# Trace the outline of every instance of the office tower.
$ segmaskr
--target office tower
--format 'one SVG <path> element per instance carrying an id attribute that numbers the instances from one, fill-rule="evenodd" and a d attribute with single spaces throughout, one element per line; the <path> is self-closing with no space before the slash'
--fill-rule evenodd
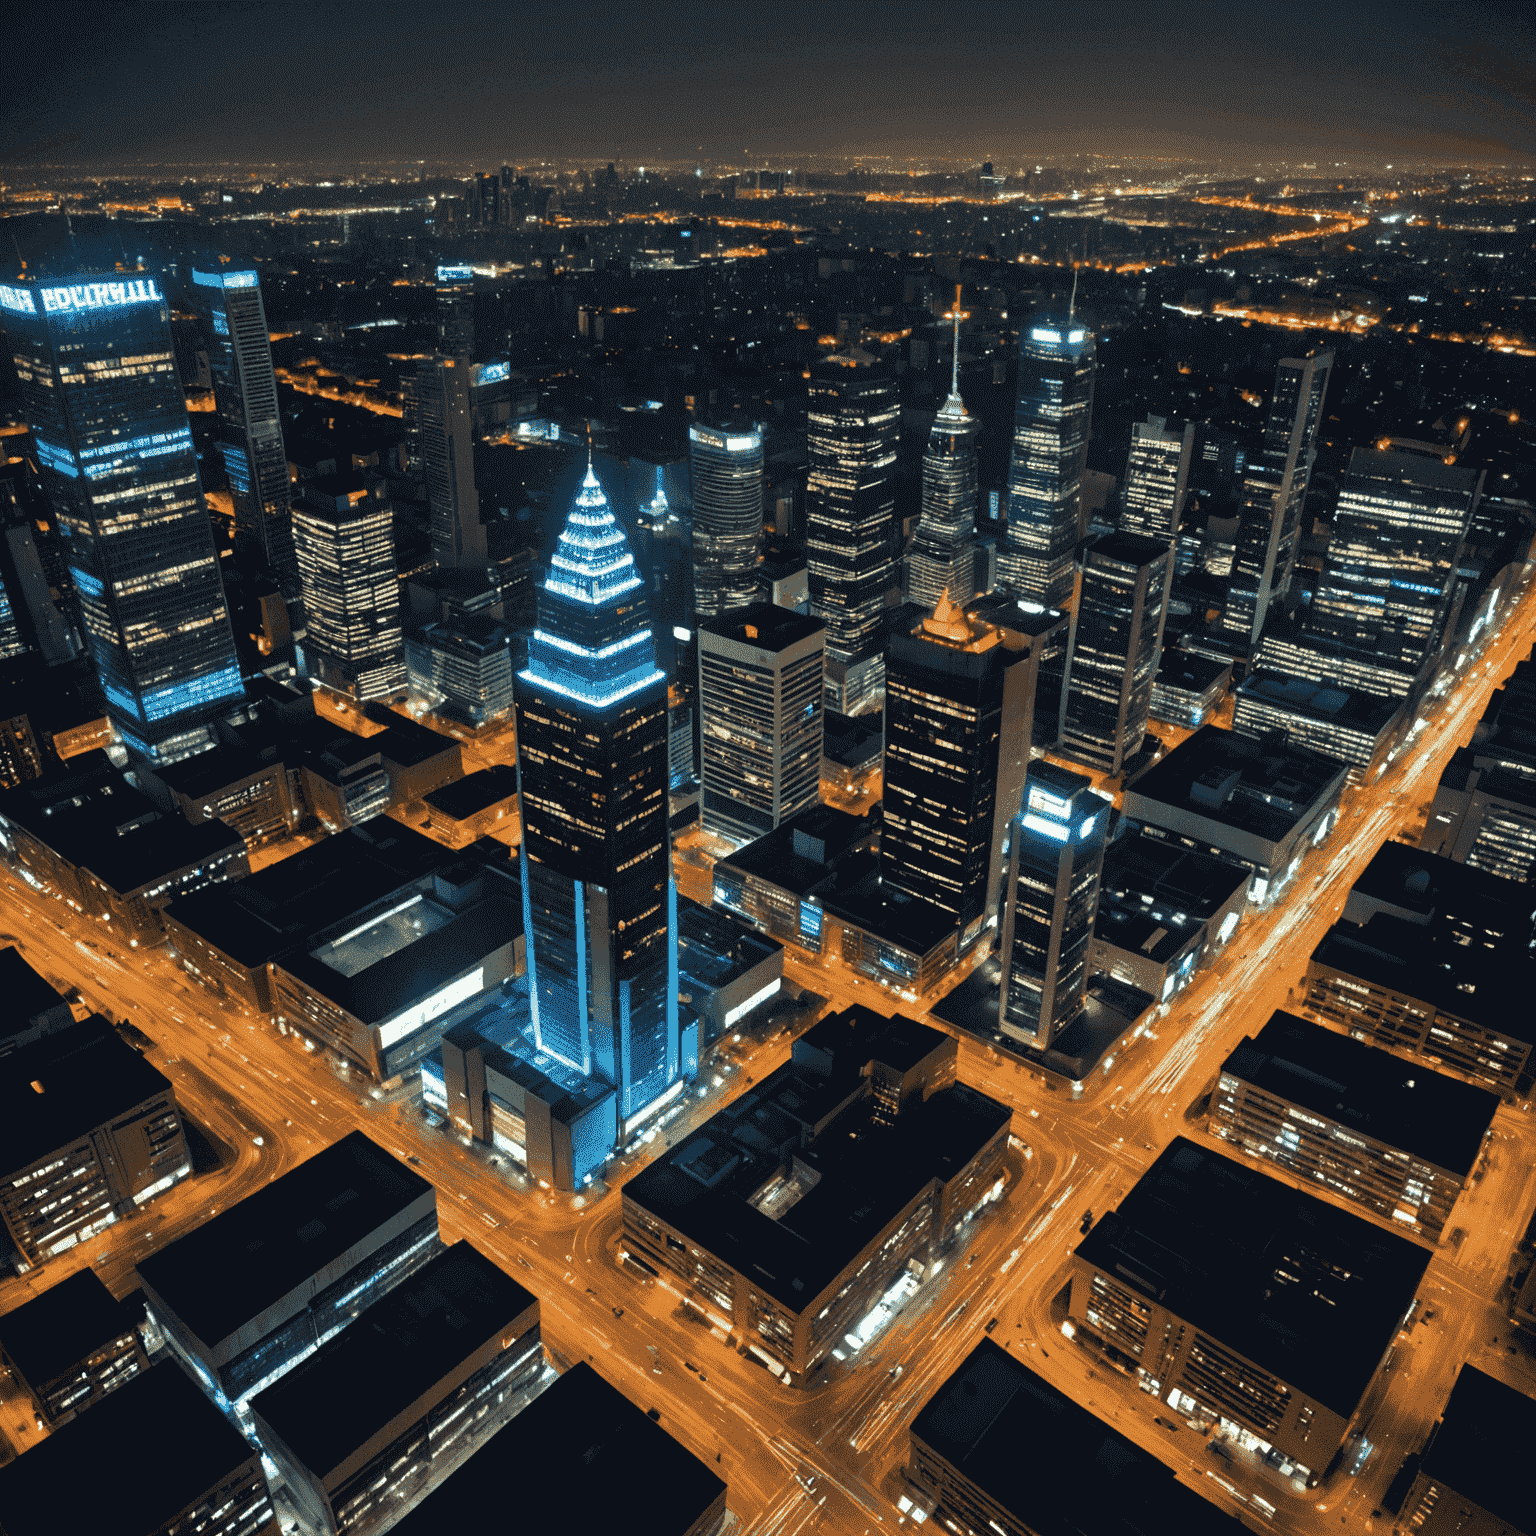
<path id="1" fill-rule="evenodd" d="M 1411 679 L 1438 654 L 1454 595 L 1464 538 L 1481 491 L 1482 473 L 1410 453 L 1356 448 L 1342 480 L 1325 564 L 1306 623 L 1307 637 L 1329 643 L 1375 667 Z M 1384 680 L 1376 691 L 1397 695 L 1405 690 Z"/>
<path id="2" fill-rule="evenodd" d="M 620 1134 L 682 1083 L 677 993 L 676 895 L 669 863 L 667 681 L 655 664 L 655 645 L 633 556 L 590 463 L 538 595 L 538 621 L 517 689 L 517 735 L 523 839 L 521 855 L 528 982 L 536 1042 L 541 1050 L 588 1076 L 596 1075 L 617 1089 Z"/>
<path id="3" fill-rule="evenodd" d="M 1133 425 L 1118 526 L 1121 532 L 1137 534 L 1170 542 L 1176 539 L 1187 490 L 1194 447 L 1195 424 L 1187 423 L 1181 432 L 1168 430 L 1165 418 L 1149 415 L 1147 422 Z"/>
<path id="4" fill-rule="evenodd" d="M 1245 657 L 1255 650 L 1271 606 L 1284 598 L 1289 590 L 1302 531 L 1302 518 L 1333 354 L 1323 350 L 1303 359 L 1284 359 L 1279 363 L 1260 454 L 1249 463 L 1243 480 L 1242 511 L 1222 632 Z"/>
<path id="5" fill-rule="evenodd" d="M 428 625 L 406 645 L 408 673 L 412 688 L 432 701 L 433 713 L 462 722 L 476 732 L 496 719 L 510 716 L 514 701 L 512 633 L 504 624 L 479 614 L 460 613 L 445 621 Z"/>
<path id="6" fill-rule="evenodd" d="M 3 575 L 0 573 L 0 661 L 9 660 L 26 654 L 30 648 L 22 636 Z"/>
<path id="7" fill-rule="evenodd" d="M 702 804 L 701 817 L 706 830 L 737 841 L 752 841 L 818 800 L 823 736 L 823 671 L 826 631 L 822 622 L 769 603 L 759 602 L 701 622 L 698 632 Z"/>
<path id="8" fill-rule="evenodd" d="M 1006 616 L 992 623 L 941 597 L 932 614 L 906 634 L 892 634 L 887 651 L 884 766 L 880 868 L 882 882 L 951 912 L 961 930 L 962 947 L 977 938 L 995 913 L 1008 825 L 1019 809 L 1030 750 L 1038 656 L 1033 637 L 1008 630 Z"/>
<path id="9" fill-rule="evenodd" d="M 473 358 L 475 347 L 474 296 L 474 272 L 469 265 L 438 265 L 436 269 L 436 287 L 435 304 L 439 353 L 455 359 L 466 369 Z"/>
<path id="10" fill-rule="evenodd" d="M 305 671 L 324 686 L 359 701 L 397 698 L 405 692 L 407 682 L 394 545 L 392 509 L 354 473 L 319 478 L 305 484 L 293 513 L 294 540 L 307 618 L 307 634 L 302 646 Z"/>
<path id="11" fill-rule="evenodd" d="M 1009 475 L 1007 521 L 1003 547 L 998 556 L 998 586 L 1008 593 L 1057 608 L 1069 607 L 1074 593 L 1076 547 L 1079 535 L 1079 503 L 1089 435 L 1095 370 L 1095 342 L 1091 334 L 1069 314 L 1064 320 L 1035 323 L 1020 337 L 1018 391 Z"/>
<path id="12" fill-rule="evenodd" d="M 440 568 L 483 570 L 487 563 L 487 545 L 474 478 L 474 441 L 469 393 L 470 368 L 461 358 L 440 355 L 418 366 L 417 401 L 420 452 L 430 511 L 430 528 L 434 561 Z"/>
<path id="13" fill-rule="evenodd" d="M 107 274 L 66 285 L 39 283 L 0 287 L 0 299 L 45 485 L 68 556 L 83 626 L 109 714 L 128 746 L 156 762 L 173 761 L 212 744 L 208 723 L 241 702 L 244 690 L 172 343 L 169 310 L 154 279 Z"/>
<path id="14" fill-rule="evenodd" d="M 1022 812 L 1013 820 L 999 952 L 1001 969 L 998 1025 L 1002 1033 L 1043 1051 L 1075 1021 L 1082 1007 L 1086 984 L 1088 955 L 1096 916 L 1109 815 L 1108 805 L 1092 791 L 1091 781 L 1041 758 L 1030 765 Z"/>
<path id="15" fill-rule="evenodd" d="M 291 601 L 300 593 L 290 520 L 290 486 L 268 330 L 258 274 L 253 270 L 203 272 L 194 269 L 191 278 L 203 318 L 221 432 L 220 451 L 229 482 L 234 506 L 236 536 L 275 574 L 285 598 Z"/>
<path id="16" fill-rule="evenodd" d="M 713 427 L 696 425 L 689 427 L 693 496 L 693 569 L 695 614 L 703 619 L 755 602 L 757 597 L 757 568 L 763 528 L 763 440 L 761 427 L 744 425 Z"/>
<path id="17" fill-rule="evenodd" d="M 811 610 L 827 624 L 826 693 L 828 707 L 846 715 L 878 708 L 883 690 L 884 617 L 888 596 L 898 585 L 894 477 L 899 431 L 900 405 L 895 383 L 861 354 L 843 354 L 813 368 L 809 387 L 807 512 L 808 572 Z"/>
<path id="18" fill-rule="evenodd" d="M 1062 754 L 1116 778 L 1140 749 L 1145 733 L 1160 656 L 1173 558 L 1172 546 L 1163 540 L 1117 532 L 1090 547 L 1084 561 L 1082 595 L 1068 664 L 1067 695 L 1061 743 Z"/>
<path id="19" fill-rule="evenodd" d="M 975 591 L 975 521 L 977 505 L 977 441 L 980 423 L 967 412 L 958 390 L 960 296 L 957 289 L 954 322 L 951 392 L 936 416 L 922 464 L 921 510 L 910 553 L 906 559 L 905 600 L 929 609 L 946 593 L 952 603 L 966 605 Z"/>

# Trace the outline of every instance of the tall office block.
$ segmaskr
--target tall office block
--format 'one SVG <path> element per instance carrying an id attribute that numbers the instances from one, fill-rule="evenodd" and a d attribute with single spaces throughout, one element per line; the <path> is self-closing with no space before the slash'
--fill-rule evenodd
<path id="1" fill-rule="evenodd" d="M 1195 423 L 1187 423 L 1181 431 L 1169 431 L 1165 417 L 1149 416 L 1147 422 L 1133 425 L 1118 526 L 1121 531 L 1169 541 L 1176 539 L 1187 490 L 1194 447 Z"/>
<path id="2" fill-rule="evenodd" d="M 1243 655 L 1252 655 L 1271 607 L 1289 591 L 1301 535 L 1303 513 L 1333 354 L 1323 350 L 1303 359 L 1284 359 L 1279 363 L 1260 455 L 1248 465 L 1243 484 L 1243 505 L 1222 631 Z"/>
<path id="3" fill-rule="evenodd" d="M 922 466 L 921 511 L 906 565 L 905 600 L 930 609 L 946 592 L 951 602 L 964 605 L 976 591 L 975 536 L 978 479 L 977 446 L 979 423 L 966 409 L 958 390 L 959 338 L 958 290 L 954 322 L 951 392 L 935 417 Z"/>
<path id="4" fill-rule="evenodd" d="M 900 404 L 895 383 L 861 354 L 847 354 L 814 367 L 809 388 L 807 515 L 808 574 L 811 608 L 827 625 L 826 691 L 828 707 L 847 715 L 878 708 L 883 690 L 884 618 L 888 595 L 898 586 L 894 478 L 899 432 Z"/>
<path id="5" fill-rule="evenodd" d="M 998 1025 L 1002 1033 L 1038 1049 L 1045 1050 L 1076 1019 L 1082 1008 L 1087 978 L 1087 965 L 1098 902 L 1109 814 L 1107 804 L 1093 792 L 1089 780 L 1041 758 L 1030 766 L 1023 809 L 1013 823 L 999 953 L 1001 969 Z"/>
<path id="6" fill-rule="evenodd" d="M 275 574 L 286 598 L 291 601 L 300 594 L 290 517 L 290 486 L 267 323 L 258 275 L 254 270 L 193 271 L 191 278 L 203 317 L 221 432 L 219 449 L 230 484 L 237 535 Z"/>
<path id="7" fill-rule="evenodd" d="M 823 738 L 823 668 L 826 633 L 824 623 L 764 601 L 703 621 L 698 629 L 702 820 L 706 830 L 737 840 L 753 840 L 776 828 L 780 822 L 818 802 Z"/>
<path id="8" fill-rule="evenodd" d="M 307 617 L 307 634 L 302 647 L 306 671 L 324 686 L 359 701 L 395 698 L 405 693 L 407 680 L 393 534 L 393 513 L 389 504 L 362 485 L 360 475 L 328 476 L 306 484 L 293 514 L 294 537 Z"/>
<path id="9" fill-rule="evenodd" d="M 695 613 L 705 619 L 757 601 L 757 561 L 763 532 L 763 439 L 761 427 L 745 425 L 707 426 L 694 424 L 689 432 L 693 496 L 693 557 Z"/>
<path id="10" fill-rule="evenodd" d="M 470 397 L 470 368 L 463 359 L 441 354 L 419 365 L 417 379 L 418 439 L 430 511 L 430 528 L 434 561 L 441 568 L 483 570 L 487 563 L 487 542 L 474 480 L 474 442 Z"/>
<path id="11" fill-rule="evenodd" d="M 154 278 L 104 274 L 61 285 L 42 282 L 0 287 L 0 300 L 45 485 L 65 547 L 83 625 L 109 714 L 128 745 L 155 762 L 172 761 L 211 744 L 208 723 L 240 702 L 244 694 L 219 567 L 172 345 L 169 309 Z"/>
<path id="12" fill-rule="evenodd" d="M 468 265 L 437 265 L 435 303 L 439 353 L 456 359 L 466 369 L 473 357 L 475 345 L 474 302 L 474 271 Z"/>
<path id="13" fill-rule="evenodd" d="M 1067 696 L 1061 744 L 1063 755 L 1116 777 L 1143 744 L 1159 662 L 1173 562 L 1172 546 L 1162 540 L 1116 533 L 1091 546 L 1085 558 L 1081 601 L 1068 665 Z"/>
<path id="14" fill-rule="evenodd" d="M 1008 824 L 1019 811 L 1029 754 L 1037 670 L 1032 639 L 941 599 L 932 613 L 907 634 L 891 636 L 887 653 L 883 811 L 880 853 L 881 881 L 953 913 L 965 946 L 979 936 L 995 912 Z"/>
<path id="15" fill-rule="evenodd" d="M 1011 594 L 1062 609 L 1071 603 L 1075 581 L 1075 551 L 1079 534 L 1079 504 L 1089 436 L 1096 357 L 1094 337 L 1071 317 L 1034 324 L 1020 337 L 1018 389 L 1008 488 L 1007 527 L 998 560 L 998 586 Z"/>
<path id="16" fill-rule="evenodd" d="M 589 463 L 538 596 L 538 621 L 517 689 L 517 734 L 523 840 L 521 853 L 527 966 L 535 1038 L 541 1049 L 588 1076 L 596 1075 L 616 1087 L 621 1136 L 647 1110 L 682 1086 L 677 991 L 676 895 L 669 863 L 667 681 L 655 664 L 655 645 L 632 552 Z"/>

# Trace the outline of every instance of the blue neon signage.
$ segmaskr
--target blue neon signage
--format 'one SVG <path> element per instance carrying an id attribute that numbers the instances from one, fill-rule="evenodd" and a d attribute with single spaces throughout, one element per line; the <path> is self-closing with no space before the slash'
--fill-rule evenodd
<path id="1" fill-rule="evenodd" d="M 45 312 L 51 314 L 75 314 L 148 303 L 163 303 L 163 297 L 154 279 L 143 278 L 120 281 L 96 282 L 78 285 L 39 288 L 38 292 L 42 299 Z"/>
<path id="2" fill-rule="evenodd" d="M 472 267 L 467 265 L 448 266 L 438 265 L 436 272 L 438 282 L 468 282 L 473 280 L 474 273 Z"/>
<path id="3" fill-rule="evenodd" d="M 193 269 L 192 278 L 195 285 L 214 288 L 230 289 L 253 288 L 258 286 L 259 278 L 255 271 L 247 271 L 206 273 Z"/>
<path id="4" fill-rule="evenodd" d="M 510 363 L 502 361 L 480 365 L 473 370 L 473 384 L 482 385 L 498 382 L 509 378 Z"/>
<path id="5" fill-rule="evenodd" d="M 16 288 L 8 285 L 0 285 L 0 308 L 23 314 L 36 314 L 36 307 L 33 296 L 29 290 Z"/>
<path id="6" fill-rule="evenodd" d="M 38 457 L 43 466 L 70 477 L 78 476 L 79 468 L 72 454 L 65 448 L 52 444 L 41 438 L 34 438 Z"/>

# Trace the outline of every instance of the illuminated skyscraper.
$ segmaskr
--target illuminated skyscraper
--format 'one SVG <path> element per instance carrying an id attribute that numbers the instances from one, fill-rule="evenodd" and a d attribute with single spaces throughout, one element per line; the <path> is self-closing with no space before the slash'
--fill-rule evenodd
<path id="1" fill-rule="evenodd" d="M 348 473 L 308 482 L 293 513 L 294 535 L 307 617 L 307 634 L 302 646 L 306 672 L 323 685 L 361 702 L 400 697 L 407 687 L 391 506 L 363 486 L 361 476 Z"/>
<path id="2" fill-rule="evenodd" d="M 474 478 L 474 440 L 470 396 L 470 368 L 462 359 L 441 355 L 419 365 L 417 379 L 418 438 L 430 510 L 430 527 L 434 560 L 440 568 L 483 570 L 487 563 L 487 545 Z"/>
<path id="3" fill-rule="evenodd" d="M 747 425 L 712 427 L 693 424 L 690 429 L 693 506 L 693 557 L 695 613 L 702 620 L 757 600 L 757 568 L 763 528 L 763 444 L 761 428 Z"/>
<path id="4" fill-rule="evenodd" d="M 172 343 L 169 310 L 154 278 L 108 273 L 60 285 L 44 282 L 0 287 L 0 300 L 45 485 L 65 547 L 85 632 L 109 714 L 128 745 L 156 762 L 172 761 L 211 744 L 208 722 L 237 705 L 245 695 Z"/>
<path id="5" fill-rule="evenodd" d="M 898 586 L 894 477 L 899 433 L 900 403 L 894 381 L 875 368 L 864 354 L 850 353 L 815 366 L 809 387 L 807 516 L 808 578 L 811 608 L 827 625 L 826 693 L 828 708 L 850 715 L 879 707 L 883 691 L 883 641 L 887 598 Z"/>
<path id="6" fill-rule="evenodd" d="M 1168 431 L 1165 417 L 1149 416 L 1146 424 L 1133 424 L 1118 530 L 1170 542 L 1176 539 L 1186 494 L 1194 446 L 1195 426 L 1191 421 L 1181 431 Z"/>
<path id="7" fill-rule="evenodd" d="M 1243 483 L 1243 505 L 1226 606 L 1220 629 L 1242 656 L 1252 656 L 1270 610 L 1289 590 L 1302 530 L 1302 518 L 1333 354 L 1323 350 L 1304 359 L 1283 359 L 1278 366 L 1261 452 L 1248 466 Z"/>
<path id="8" fill-rule="evenodd" d="M 1022 812 L 1013 823 L 999 954 L 1002 968 L 998 1018 L 1000 1032 L 1043 1051 L 1075 1020 L 1082 1007 L 1088 976 L 1088 956 L 1097 910 L 1109 814 L 1107 803 L 1092 792 L 1091 781 L 1041 758 L 1030 766 Z"/>
<path id="9" fill-rule="evenodd" d="M 668 816 L 667 685 L 656 659 L 641 583 L 628 543 L 589 464 L 538 596 L 538 620 L 517 688 L 517 736 L 523 842 L 521 856 L 528 977 L 536 1042 L 542 1051 L 617 1088 L 620 1137 L 626 1138 L 637 1120 L 682 1089 L 678 1004 L 676 893 L 672 878 Z"/>
<path id="10" fill-rule="evenodd" d="M 436 316 L 439 353 L 456 359 L 465 367 L 472 361 L 475 348 L 474 295 L 474 270 L 466 265 L 439 265 L 436 269 Z"/>
<path id="11" fill-rule="evenodd" d="M 978 483 L 977 444 L 980 423 L 967 412 L 958 390 L 960 296 L 956 291 L 951 392 L 935 418 L 922 466 L 922 495 L 920 516 L 906 564 L 906 601 L 930 608 L 946 593 L 954 603 L 965 604 L 975 592 L 974 541 Z"/>
<path id="12" fill-rule="evenodd" d="M 221 432 L 220 451 L 231 488 L 237 538 L 252 549 L 277 578 L 286 599 L 298 597 L 299 586 L 290 515 L 290 486 L 267 323 L 256 271 L 193 271 L 192 278 L 203 317 Z"/>
<path id="13" fill-rule="evenodd" d="M 1007 528 L 998 560 L 998 586 L 1008 593 L 1057 608 L 1069 607 L 1073 596 L 1081 487 L 1089 437 L 1096 358 L 1094 337 L 1069 314 L 1064 320 L 1033 323 L 1020 340 L 1018 390 L 1008 489 Z"/>

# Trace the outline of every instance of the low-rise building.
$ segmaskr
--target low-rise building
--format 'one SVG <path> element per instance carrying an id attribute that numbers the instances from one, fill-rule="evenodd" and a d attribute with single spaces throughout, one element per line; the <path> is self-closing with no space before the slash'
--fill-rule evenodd
<path id="1" fill-rule="evenodd" d="M 49 1034 L 71 1027 L 75 1021 L 70 1006 L 54 987 L 29 964 L 13 944 L 0 949 L 0 995 L 6 999 L 6 1011 L 0 1018 L 0 1058 Z"/>
<path id="2" fill-rule="evenodd" d="M 1480 1159 L 1499 1099 L 1493 1092 L 1432 1073 L 1288 1013 L 1276 1011 L 1258 1034 L 1244 1039 L 1224 1061 L 1209 1107 L 1211 1132 L 1258 1159 L 1268 1159 L 1346 1199 L 1431 1238 L 1439 1239 L 1460 1193 Z"/>
<path id="3" fill-rule="evenodd" d="M 482 836 L 505 835 L 517 818 L 517 769 L 512 764 L 495 764 L 454 780 L 424 796 L 428 815 L 426 825 L 452 846 L 462 846 Z"/>
<path id="4" fill-rule="evenodd" d="M 171 1082 L 118 1035 L 105 1019 L 95 1016 L 70 1028 L 50 1033 L 5 1055 L 0 1073 L 0 1220 L 3 1224 L 1 1261 L 21 1272 L 91 1238 L 191 1173 L 191 1160 Z"/>
<path id="5" fill-rule="evenodd" d="M 678 961 L 680 993 L 687 995 L 700 1022 L 699 1049 L 707 1049 L 760 1007 L 781 993 L 783 973 L 783 945 L 743 925 L 730 914 L 678 897 Z"/>
<path id="6" fill-rule="evenodd" d="M 887 1019 L 858 1007 L 819 1023 L 795 1042 L 792 1059 L 623 1185 L 623 1236 L 628 1249 L 650 1267 L 678 1274 L 705 1311 L 789 1385 L 802 1385 L 833 1353 L 857 1350 L 884 1316 L 880 1303 L 953 1243 L 964 1221 L 1001 1190 L 1010 1113 L 1006 1107 L 954 1079 L 958 1048 L 954 1038 L 901 1017 Z"/>
<path id="7" fill-rule="evenodd" d="M 378 751 L 389 781 L 391 806 L 401 806 L 423 799 L 426 795 L 463 776 L 462 748 L 459 742 L 380 704 L 369 704 L 365 711 L 369 721 L 385 728 L 367 739 L 368 744 Z"/>
<path id="8" fill-rule="evenodd" d="M 1271 1458 L 1282 1474 L 1317 1484 L 1352 1428 L 1374 1408 L 1383 1363 L 1400 1330 L 1410 1319 L 1431 1250 L 1414 1241 L 1180 1137 L 1169 1145 L 1114 1210 L 1101 1216 L 1073 1253 L 1069 1321 L 1075 1337 L 1132 1375 L 1151 1397 L 1194 1423 L 1219 1427 L 1245 1449 Z"/>
<path id="9" fill-rule="evenodd" d="M 1439 854 L 1507 879 L 1528 881 L 1536 871 L 1536 749 L 1531 752 L 1530 768 L 1518 769 L 1479 761 L 1482 755 L 1474 748 L 1461 748 L 1454 754 L 1441 775 L 1420 846 L 1427 852 Z"/>
<path id="10" fill-rule="evenodd" d="M 513 632 L 502 622 L 483 614 L 457 613 L 451 621 L 431 624 L 405 642 L 411 690 L 428 701 L 433 713 L 477 731 L 510 715 L 514 700 Z"/>
<path id="11" fill-rule="evenodd" d="M 1231 685 L 1233 667 L 1231 662 L 1180 649 L 1169 650 L 1165 645 L 1153 685 L 1150 703 L 1150 718 L 1169 724 L 1195 730 L 1209 722 Z"/>
<path id="12" fill-rule="evenodd" d="M 240 745 L 225 745 L 169 765 L 138 768 L 138 781 L 167 807 L 194 825 L 217 820 L 236 831 L 250 848 L 291 832 L 304 814 L 302 803 L 295 797 L 293 779 L 282 757 L 264 759 Z"/>
<path id="13" fill-rule="evenodd" d="M 1387 750 L 1407 718 L 1409 706 L 1404 700 L 1345 688 L 1336 684 L 1253 669 L 1237 688 L 1234 715 L 1234 728 L 1257 736 L 1279 731 L 1292 746 L 1307 748 L 1346 762 L 1358 778 Z"/>

